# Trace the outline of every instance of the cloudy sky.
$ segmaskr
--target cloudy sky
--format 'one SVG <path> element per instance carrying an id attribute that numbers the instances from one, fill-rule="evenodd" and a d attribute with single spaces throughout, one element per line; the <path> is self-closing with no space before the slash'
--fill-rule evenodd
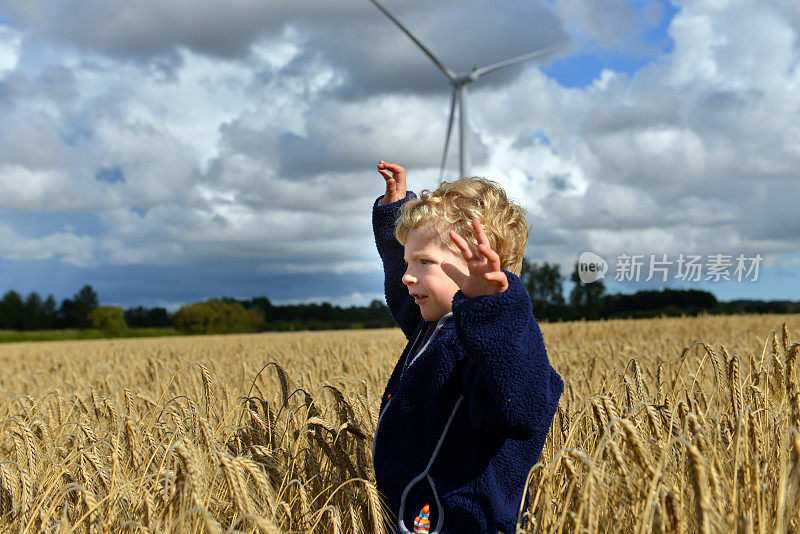
<path id="1" fill-rule="evenodd" d="M 371 206 L 384 189 L 374 164 L 381 159 L 405 164 L 413 191 L 436 185 L 450 97 L 446 79 L 416 47 L 367 0 L 140 0 L 136 2 L 0 0 L 0 290 L 37 291 L 61 299 L 92 283 L 104 304 L 172 306 L 212 297 L 265 295 L 277 303 L 326 300 L 347 306 L 382 297 L 382 273 L 371 230 Z M 608 261 L 607 287 L 613 292 L 664 286 L 712 290 L 719 298 L 799 298 L 800 282 L 800 3 L 792 0 L 544 0 L 384 0 L 384 4 L 453 70 L 463 71 L 546 46 L 556 47 L 551 56 L 488 75 L 469 88 L 470 172 L 496 179 L 526 210 L 533 229 L 527 254 L 532 261 L 557 261 L 566 276 L 582 251 L 593 251 Z M 675 262 L 680 254 L 731 257 L 730 282 L 679 280 L 674 269 L 645 283 L 650 255 Z M 643 255 L 641 282 L 613 280 L 620 254 Z M 738 257 L 762 256 L 757 279 L 735 280 L 733 269 Z M 457 160 L 452 150 L 447 175 L 455 176 Z"/>

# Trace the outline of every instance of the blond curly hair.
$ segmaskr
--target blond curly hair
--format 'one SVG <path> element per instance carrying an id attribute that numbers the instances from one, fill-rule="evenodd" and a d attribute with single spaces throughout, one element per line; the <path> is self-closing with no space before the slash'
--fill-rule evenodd
<path id="1" fill-rule="evenodd" d="M 404 204 L 395 226 L 395 238 L 405 246 L 410 230 L 431 225 L 439 234 L 437 242 L 459 256 L 461 252 L 449 236 L 449 230 L 454 230 L 465 239 L 477 251 L 477 243 L 472 225 L 473 218 L 478 217 L 487 235 L 491 248 L 499 255 L 502 268 L 519 276 L 530 230 L 522 207 L 507 198 L 505 191 L 494 181 L 479 177 L 466 177 L 450 182 L 445 181 L 434 191 L 423 189 L 419 198 L 411 200 Z"/>

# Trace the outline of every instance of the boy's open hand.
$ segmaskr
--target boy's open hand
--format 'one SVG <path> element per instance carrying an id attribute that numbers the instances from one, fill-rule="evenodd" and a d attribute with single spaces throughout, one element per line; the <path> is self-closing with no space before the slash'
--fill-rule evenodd
<path id="1" fill-rule="evenodd" d="M 463 273 L 455 266 L 449 263 L 443 262 L 441 268 L 459 287 L 464 294 L 470 298 L 483 295 L 491 295 L 504 292 L 509 286 L 508 278 L 501 268 L 499 255 L 491 249 L 487 236 L 477 216 L 472 222 L 478 244 L 478 252 L 474 251 L 467 241 L 452 229 L 449 234 L 461 251 L 463 257 L 467 264 L 469 271 L 468 275 Z"/>
<path id="2" fill-rule="evenodd" d="M 377 166 L 379 173 L 383 176 L 386 181 L 386 191 L 381 204 L 387 204 L 395 202 L 406 197 L 406 176 L 405 169 L 399 165 L 382 161 L 380 161 Z"/>

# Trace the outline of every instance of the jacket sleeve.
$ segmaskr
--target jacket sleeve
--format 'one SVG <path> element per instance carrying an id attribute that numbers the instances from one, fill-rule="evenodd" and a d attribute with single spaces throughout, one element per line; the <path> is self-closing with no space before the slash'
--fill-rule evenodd
<path id="1" fill-rule="evenodd" d="M 404 199 L 388 204 L 381 204 L 382 196 L 377 199 L 373 207 L 372 219 L 374 236 L 377 248 L 383 264 L 385 278 L 384 282 L 386 301 L 395 322 L 401 329 L 408 340 L 422 320 L 421 312 L 401 280 L 406 268 L 404 258 L 404 247 L 394 236 L 395 223 L 404 204 L 417 196 L 413 192 L 409 191 Z"/>
<path id="2" fill-rule="evenodd" d="M 456 332 L 465 353 L 466 365 L 461 386 L 468 403 L 472 425 L 489 432 L 497 432 L 515 439 L 527 439 L 550 427 L 563 389 L 563 380 L 550 365 L 539 326 L 532 313 L 531 301 L 519 277 L 504 270 L 509 280 L 509 288 L 502 293 L 468 298 L 460 290 L 454 295 L 453 310 Z"/>

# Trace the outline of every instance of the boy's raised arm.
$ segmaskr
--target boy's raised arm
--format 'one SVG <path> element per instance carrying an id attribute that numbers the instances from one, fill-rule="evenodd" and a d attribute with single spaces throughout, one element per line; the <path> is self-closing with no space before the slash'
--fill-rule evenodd
<path id="1" fill-rule="evenodd" d="M 407 338 L 410 338 L 422 318 L 419 308 L 414 302 L 402 280 L 406 267 L 404 260 L 404 246 L 398 242 L 394 234 L 395 223 L 405 202 L 417 197 L 414 193 L 406 191 L 405 169 L 398 165 L 382 161 L 378 165 L 378 170 L 386 182 L 386 191 L 383 197 L 376 199 L 373 209 L 372 221 L 375 240 L 384 268 L 386 301 L 395 322 L 402 330 Z"/>
<path id="2" fill-rule="evenodd" d="M 517 439 L 526 439 L 536 435 L 544 442 L 563 390 L 563 381 L 550 364 L 539 326 L 532 313 L 531 302 L 522 282 L 514 273 L 504 271 L 508 279 L 509 289 L 500 293 L 469 298 L 460 290 L 454 297 L 453 308 L 456 330 L 466 354 L 467 364 L 461 388 L 469 402 L 470 418 L 474 426 L 490 432 L 498 432 Z"/>
<path id="3" fill-rule="evenodd" d="M 475 218 L 473 224 L 478 250 L 473 249 L 465 239 L 452 230 L 450 236 L 460 249 L 469 271 L 465 273 L 450 263 L 441 266 L 460 288 L 453 298 L 453 309 L 457 333 L 466 353 L 467 365 L 462 388 L 469 401 L 471 421 L 476 427 L 522 439 L 538 434 L 543 440 L 552 421 L 564 384 L 549 362 L 539 327 L 533 315 L 530 299 L 519 277 L 501 268 L 500 257 L 492 248 L 479 219 Z"/>

